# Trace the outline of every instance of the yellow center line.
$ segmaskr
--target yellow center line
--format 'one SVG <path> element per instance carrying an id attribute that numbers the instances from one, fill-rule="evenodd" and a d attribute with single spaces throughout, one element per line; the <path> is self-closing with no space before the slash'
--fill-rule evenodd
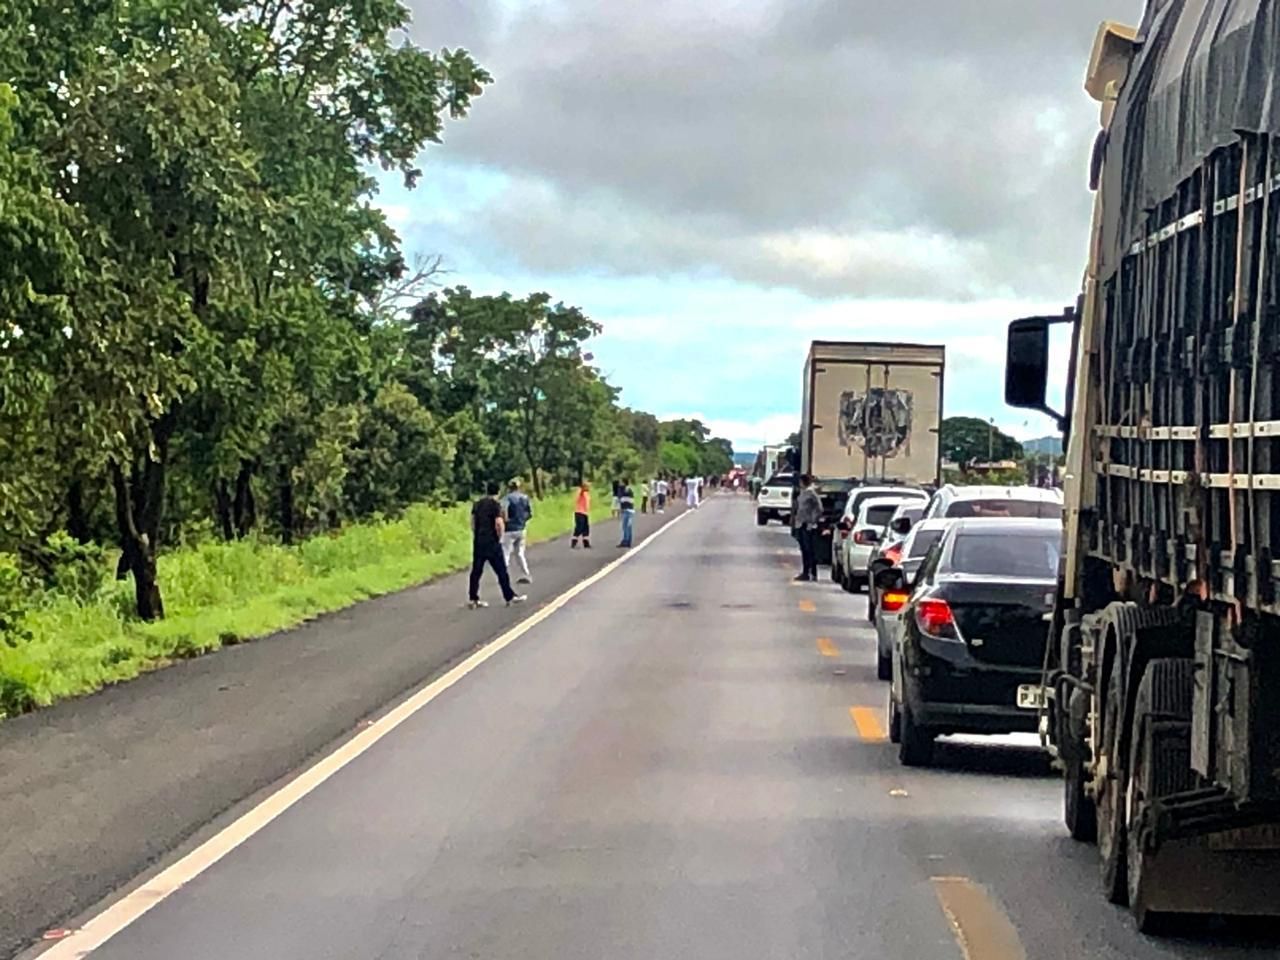
<path id="1" fill-rule="evenodd" d="M 966 877 L 941 876 L 930 878 L 941 907 L 950 925 L 965 960 L 1026 960 L 1026 955 L 1017 932 L 1005 913 L 983 888 Z"/>
<path id="2" fill-rule="evenodd" d="M 813 601 L 806 599 L 799 601 L 798 607 L 801 612 L 810 613 L 816 612 L 816 607 Z"/>
<path id="3" fill-rule="evenodd" d="M 839 656 L 839 650 L 830 638 L 823 637 L 817 638 L 817 649 L 822 656 L 834 658 Z"/>
<path id="4" fill-rule="evenodd" d="M 880 710 L 871 707 L 855 706 L 848 709 L 854 725 L 861 739 L 867 742 L 883 742 L 887 740 L 887 736 L 880 719 Z"/>

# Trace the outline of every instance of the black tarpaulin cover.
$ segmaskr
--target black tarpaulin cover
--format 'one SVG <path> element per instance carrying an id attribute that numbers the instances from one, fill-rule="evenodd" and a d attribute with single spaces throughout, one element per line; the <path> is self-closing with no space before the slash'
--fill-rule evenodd
<path id="1" fill-rule="evenodd" d="M 1280 134 L 1280 104 L 1275 96 L 1280 45 L 1280 0 L 1149 0 L 1138 37 L 1141 44 L 1118 101 L 1105 156 L 1100 275 L 1104 280 L 1116 271 L 1128 247 L 1141 236 L 1146 215 L 1155 205 L 1169 198 L 1214 150 L 1232 144 L 1241 132 Z"/>

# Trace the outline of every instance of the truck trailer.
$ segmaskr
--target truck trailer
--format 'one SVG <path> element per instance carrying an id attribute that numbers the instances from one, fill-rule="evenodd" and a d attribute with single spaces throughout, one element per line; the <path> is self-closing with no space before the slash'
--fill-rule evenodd
<path id="1" fill-rule="evenodd" d="M 800 470 L 817 478 L 937 485 L 940 478 L 940 430 L 942 415 L 945 348 L 941 346 L 895 343 L 813 341 L 804 368 Z"/>
<path id="2" fill-rule="evenodd" d="M 1058 417 L 1067 441 L 1065 548 L 1045 667 L 1041 732 L 1064 772 L 1064 821 L 1073 838 L 1097 842 L 1103 891 L 1115 903 L 1127 903 L 1141 929 L 1149 932 L 1168 914 L 1191 913 L 1280 914 L 1280 210 L 1280 6 L 1268 0 L 1150 0 L 1139 28 L 1105 23 L 1098 33 L 1084 86 L 1102 107 L 1091 172 L 1094 213 L 1083 291 L 1062 315 L 1017 320 L 1009 328 L 1006 401 Z M 1051 326 L 1068 323 L 1074 333 L 1065 412 L 1054 411 L 1046 401 Z"/>

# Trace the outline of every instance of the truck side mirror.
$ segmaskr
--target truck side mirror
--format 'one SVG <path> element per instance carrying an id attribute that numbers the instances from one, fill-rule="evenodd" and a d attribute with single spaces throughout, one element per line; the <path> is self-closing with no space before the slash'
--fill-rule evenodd
<path id="1" fill-rule="evenodd" d="M 1005 402 L 1013 407 L 1037 410 L 1044 408 L 1047 386 L 1049 358 L 1049 329 L 1044 317 L 1032 317 L 1015 321 L 1010 324 L 1007 337 L 1007 353 L 1005 387 Z"/>
<path id="2" fill-rule="evenodd" d="M 1050 358 L 1049 329 L 1052 324 L 1076 321 L 1075 310 L 1068 309 L 1059 317 L 1029 317 L 1013 321 L 1008 328 L 1005 380 L 1005 402 L 1011 406 L 1043 413 L 1057 420 L 1061 430 L 1067 427 L 1066 417 L 1046 406 L 1046 397 Z"/>

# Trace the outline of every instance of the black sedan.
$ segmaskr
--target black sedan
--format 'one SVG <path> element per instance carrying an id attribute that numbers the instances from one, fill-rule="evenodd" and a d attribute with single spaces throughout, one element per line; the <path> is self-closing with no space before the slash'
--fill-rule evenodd
<path id="1" fill-rule="evenodd" d="M 900 760 L 908 766 L 930 763 L 936 736 L 955 733 L 998 734 L 1036 731 L 1041 695 L 1041 673 L 1058 570 L 1062 526 L 1058 520 L 975 519 L 954 521 L 926 556 L 912 585 L 893 654 L 889 718 L 890 738 L 899 745 Z M 879 574 L 882 589 L 904 589 L 901 572 L 895 568 Z"/>

